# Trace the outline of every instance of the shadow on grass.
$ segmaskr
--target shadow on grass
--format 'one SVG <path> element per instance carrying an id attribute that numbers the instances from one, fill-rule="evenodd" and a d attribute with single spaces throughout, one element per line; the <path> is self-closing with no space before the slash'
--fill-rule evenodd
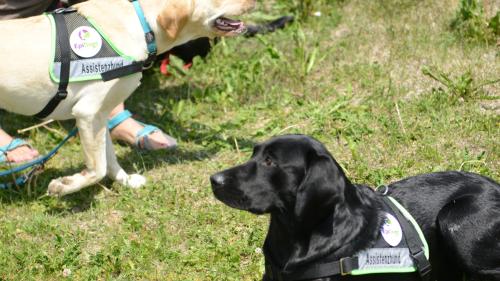
<path id="1" fill-rule="evenodd" d="M 63 169 L 51 168 L 45 169 L 39 174 L 35 176 L 27 183 L 23 186 L 14 187 L 0 190 L 0 204 L 11 204 L 26 203 L 39 200 L 45 200 L 46 197 L 47 187 L 50 181 L 61 176 L 73 174 L 83 169 L 83 165 L 79 168 L 71 168 Z M 60 199 L 66 204 L 49 204 L 50 206 L 48 213 L 51 214 L 77 213 L 89 209 L 95 197 L 95 195 L 99 193 L 102 188 L 96 185 L 86 188 L 79 192 L 71 195 L 66 196 Z"/>
<path id="2" fill-rule="evenodd" d="M 188 149 L 181 147 L 173 150 L 141 152 L 135 151 L 118 157 L 118 161 L 125 170 L 130 173 L 134 171 L 141 173 L 152 169 L 162 164 L 176 164 L 195 161 L 200 161 L 212 157 L 221 150 L 230 147 L 236 148 L 234 142 L 238 143 L 239 148 L 243 149 L 252 147 L 256 144 L 249 139 L 231 136 L 221 137 L 220 130 L 228 131 L 233 125 L 229 123 L 220 124 L 219 129 L 215 129 L 203 124 L 196 122 L 189 123 L 187 128 L 175 119 L 170 112 L 173 108 L 168 108 L 167 112 L 160 115 L 151 110 L 141 111 L 138 107 L 139 102 L 146 108 L 152 108 L 166 98 L 174 100 L 174 104 L 184 99 L 193 99 L 187 94 L 194 86 L 186 84 L 170 87 L 163 91 L 169 96 L 147 93 L 152 89 L 158 89 L 160 85 L 160 78 L 156 74 L 145 75 L 142 85 L 130 99 L 127 103 L 127 107 L 145 117 L 140 119 L 148 123 L 153 123 L 166 132 L 186 142 L 191 142 L 203 147 L 196 149 Z M 73 174 L 83 169 L 83 157 L 77 156 L 82 158 L 82 166 L 78 169 L 74 167 L 66 169 L 56 169 L 52 168 L 46 169 L 36 177 L 36 183 L 31 186 L 26 186 L 4 190 L 0 190 L 0 204 L 14 204 L 39 200 L 46 192 L 47 186 L 52 179 L 59 177 Z M 97 185 L 93 185 L 78 192 L 61 198 L 66 204 L 51 204 L 48 213 L 52 215 L 64 215 L 87 211 L 94 201 L 97 194 L 103 189 Z M 36 122 L 32 117 L 28 117 L 0 112 L 0 119 L 8 131 L 30 126 Z M 65 129 L 69 131 L 74 123 L 71 121 L 62 123 Z M 161 126 L 160 122 L 169 126 Z M 105 178 L 105 182 L 110 180 Z"/>
<path id="3" fill-rule="evenodd" d="M 159 93 L 151 93 L 151 89 L 159 89 L 161 79 L 167 79 L 157 73 L 152 72 L 145 76 L 141 85 L 135 93 L 131 96 L 127 102 L 127 107 L 142 116 L 137 119 L 146 121 L 148 123 L 152 123 L 177 138 L 179 138 L 184 142 L 190 142 L 204 147 L 202 149 L 194 150 L 186 150 L 181 147 L 173 153 L 168 151 L 164 152 L 156 152 L 148 154 L 158 154 L 162 156 L 164 161 L 170 164 L 175 164 L 190 161 L 198 161 L 209 158 L 218 153 L 221 149 L 225 149 L 229 147 L 235 148 L 235 142 L 238 143 L 239 148 L 252 148 L 256 143 L 250 139 L 234 136 L 221 136 L 221 129 L 224 133 L 232 130 L 234 125 L 230 122 L 223 123 L 214 128 L 198 122 L 191 122 L 187 124 L 179 122 L 172 114 L 173 106 L 183 100 L 189 100 L 195 104 L 202 102 L 193 97 L 190 93 L 195 92 L 201 92 L 200 88 L 192 84 L 185 83 L 163 89 Z M 159 113 L 153 110 L 146 110 L 143 115 L 138 105 L 144 108 L 155 108 L 159 103 L 167 109 L 163 113 Z M 204 87 L 214 87 L 209 84 Z"/>

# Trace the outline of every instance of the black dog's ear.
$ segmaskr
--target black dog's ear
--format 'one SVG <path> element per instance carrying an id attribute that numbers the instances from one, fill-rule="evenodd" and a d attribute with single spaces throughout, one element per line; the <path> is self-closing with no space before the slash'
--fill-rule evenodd
<path id="1" fill-rule="evenodd" d="M 326 216 L 332 213 L 336 203 L 343 198 L 346 185 L 348 181 L 340 167 L 329 153 L 312 149 L 307 155 L 306 176 L 298 188 L 296 195 L 295 214 L 297 219 L 300 224 L 314 225 L 318 222 L 324 220 Z"/>

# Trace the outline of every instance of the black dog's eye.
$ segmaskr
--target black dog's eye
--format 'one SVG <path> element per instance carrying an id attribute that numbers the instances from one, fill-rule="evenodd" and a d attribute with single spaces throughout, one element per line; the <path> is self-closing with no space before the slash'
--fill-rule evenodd
<path id="1" fill-rule="evenodd" d="M 265 166 L 271 167 L 275 167 L 276 165 L 270 157 L 266 157 L 264 161 Z"/>

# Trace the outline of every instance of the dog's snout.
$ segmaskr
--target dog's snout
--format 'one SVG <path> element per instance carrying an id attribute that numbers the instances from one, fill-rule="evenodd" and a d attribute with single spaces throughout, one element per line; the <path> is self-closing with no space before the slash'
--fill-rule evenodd
<path id="1" fill-rule="evenodd" d="M 211 183 L 213 188 L 215 188 L 223 186 L 225 183 L 225 178 L 223 174 L 219 173 L 212 175 L 210 178 Z"/>

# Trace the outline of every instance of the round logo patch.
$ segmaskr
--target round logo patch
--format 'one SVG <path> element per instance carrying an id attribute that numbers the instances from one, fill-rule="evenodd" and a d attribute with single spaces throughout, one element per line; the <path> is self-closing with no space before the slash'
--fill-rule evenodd
<path id="1" fill-rule="evenodd" d="M 89 58 L 94 56 L 98 54 L 102 47 L 102 39 L 98 32 L 94 28 L 86 26 L 81 26 L 74 30 L 70 36 L 70 45 L 72 50 L 79 56 L 85 58 Z"/>
<path id="2" fill-rule="evenodd" d="M 383 226 L 382 225 L 381 233 L 385 241 L 390 245 L 394 247 L 395 247 L 400 244 L 401 241 L 403 236 L 402 229 L 399 223 L 396 218 L 392 215 L 388 213 L 386 213 L 386 217 Z"/>

